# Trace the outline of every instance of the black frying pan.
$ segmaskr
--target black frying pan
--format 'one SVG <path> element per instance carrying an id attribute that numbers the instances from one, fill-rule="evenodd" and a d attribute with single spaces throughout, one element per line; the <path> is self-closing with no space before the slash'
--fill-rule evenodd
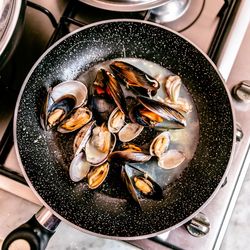
<path id="1" fill-rule="evenodd" d="M 15 145 L 19 161 L 25 177 L 31 188 L 45 206 L 61 219 L 70 223 L 82 231 L 109 238 L 126 240 L 150 237 L 175 228 L 186 222 L 207 204 L 217 192 L 226 174 L 232 153 L 234 142 L 235 125 L 229 96 L 222 79 L 214 65 L 209 58 L 196 47 L 180 35 L 170 30 L 149 22 L 129 20 L 114 20 L 89 25 L 73 33 L 66 36 L 45 52 L 32 69 L 26 79 L 19 96 L 16 108 L 14 125 Z M 74 183 L 70 181 L 68 173 L 52 152 L 48 138 L 40 126 L 39 121 L 40 101 L 45 89 L 67 79 L 75 79 L 81 71 L 85 71 L 100 62 L 124 56 L 124 48 L 126 52 L 126 57 L 141 58 L 154 62 L 167 68 L 176 74 L 180 75 L 195 103 L 199 117 L 200 127 L 200 138 L 195 154 L 180 178 L 166 188 L 167 194 L 153 209 L 141 210 L 132 203 L 100 188 L 93 191 L 88 190 L 82 183 Z"/>

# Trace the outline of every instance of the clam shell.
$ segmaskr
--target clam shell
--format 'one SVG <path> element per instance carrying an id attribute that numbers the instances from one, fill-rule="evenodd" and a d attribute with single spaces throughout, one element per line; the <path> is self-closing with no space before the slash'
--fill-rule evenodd
<path id="1" fill-rule="evenodd" d="M 86 144 L 91 134 L 92 129 L 95 125 L 95 121 L 93 121 L 82 127 L 82 128 L 76 135 L 73 144 L 73 150 L 75 155 L 79 154 L 85 147 Z"/>
<path id="2" fill-rule="evenodd" d="M 90 164 L 87 162 L 85 157 L 84 152 L 82 152 L 75 156 L 70 165 L 69 170 L 69 175 L 72 181 L 77 182 L 81 180 L 85 177 L 86 177 L 90 169 Z"/>
<path id="3" fill-rule="evenodd" d="M 118 107 L 116 108 L 115 108 L 111 114 L 110 114 L 108 122 L 108 128 L 111 133 L 118 133 L 123 126 L 124 126 L 125 122 L 125 114 L 123 112 L 122 113 Z"/>
<path id="4" fill-rule="evenodd" d="M 167 131 L 165 131 L 156 136 L 152 142 L 150 146 L 150 147 L 149 151 L 152 156 L 162 157 L 160 156 L 165 153 L 167 150 L 169 146 L 170 142 L 170 133 Z"/>
<path id="5" fill-rule="evenodd" d="M 179 97 L 181 85 L 182 84 L 181 79 L 178 75 L 171 75 L 167 78 L 165 86 L 166 90 L 167 98 L 172 102 L 176 103 Z"/>
<path id="6" fill-rule="evenodd" d="M 173 149 L 174 150 L 169 150 L 160 157 L 158 161 L 158 166 L 165 169 L 172 169 L 178 167 L 185 159 L 185 158 L 184 154 L 177 150 Z"/>
<path id="7" fill-rule="evenodd" d="M 116 136 L 107 130 L 110 134 L 110 146 L 108 150 L 103 152 L 99 149 L 98 148 L 97 149 L 98 145 L 93 145 L 92 141 L 93 139 L 93 132 L 92 130 L 92 135 L 87 142 L 85 146 L 85 148 L 86 158 L 89 163 L 94 166 L 98 166 L 100 165 L 107 160 L 108 156 L 113 150 L 115 146 L 116 142 Z M 97 137 L 98 141 L 96 142 L 100 141 Z M 105 145 L 106 147 L 106 143 L 105 141 Z M 97 135 L 100 136 L 100 134 Z"/>
<path id="8" fill-rule="evenodd" d="M 119 131 L 118 136 L 119 140 L 123 142 L 128 142 L 136 138 L 141 133 L 144 128 L 144 127 L 136 123 L 128 123 Z"/>

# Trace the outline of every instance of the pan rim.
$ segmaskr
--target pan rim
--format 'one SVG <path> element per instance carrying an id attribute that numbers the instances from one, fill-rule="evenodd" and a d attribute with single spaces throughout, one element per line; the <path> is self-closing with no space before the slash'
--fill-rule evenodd
<path id="1" fill-rule="evenodd" d="M 181 34 L 171 29 L 158 24 L 147 21 L 142 20 L 130 19 L 113 19 L 111 20 L 106 20 L 93 23 L 89 24 L 70 33 L 61 38 L 45 51 L 38 59 L 35 63 L 30 70 L 23 83 L 18 96 L 15 108 L 13 123 L 14 145 L 17 158 L 19 164 L 23 175 L 25 179 L 32 191 L 37 197 L 40 202 L 50 211 L 57 217 L 62 221 L 67 223 L 73 227 L 83 232 L 94 236 L 108 239 L 119 240 L 139 240 L 157 236 L 161 234 L 172 230 L 177 228 L 186 223 L 190 220 L 197 214 L 205 208 L 214 197 L 216 195 L 224 181 L 224 180 L 227 175 L 233 159 L 235 150 L 236 138 L 236 125 L 235 112 L 233 108 L 233 103 L 232 98 L 223 78 L 221 74 L 216 66 L 212 60 L 196 45 L 191 41 Z M 27 175 L 24 167 L 22 163 L 18 148 L 17 138 L 16 134 L 17 130 L 16 123 L 17 125 L 17 117 L 21 99 L 26 86 L 31 76 L 36 68 L 44 58 L 52 50 L 58 45 L 66 39 L 74 34 L 86 29 L 103 24 L 114 23 L 114 22 L 133 23 L 138 23 L 145 24 L 157 27 L 168 31 L 173 33 L 188 42 L 200 52 L 215 70 L 224 86 L 230 105 L 232 117 L 233 127 L 233 137 L 230 157 L 225 171 L 219 183 L 208 199 L 193 213 L 180 222 L 168 228 L 151 234 L 136 236 L 131 236 L 127 237 L 107 235 L 96 233 L 88 230 L 76 225 L 63 217 L 51 208 L 43 199 L 38 192 L 33 186 Z"/>

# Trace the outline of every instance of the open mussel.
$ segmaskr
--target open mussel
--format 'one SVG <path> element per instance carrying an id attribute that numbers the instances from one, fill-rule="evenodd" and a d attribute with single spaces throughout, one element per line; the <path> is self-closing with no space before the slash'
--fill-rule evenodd
<path id="1" fill-rule="evenodd" d="M 115 61 L 110 64 L 110 67 L 113 71 L 116 77 L 117 76 L 123 80 L 127 87 L 129 87 L 136 91 L 136 92 L 141 94 L 146 93 L 146 95 L 151 96 L 156 94 L 157 90 L 160 86 L 159 82 L 155 79 L 146 73 L 134 66 L 128 63 L 121 61 Z"/>
<path id="2" fill-rule="evenodd" d="M 124 164 L 126 165 L 122 166 L 121 175 L 122 179 L 126 185 L 129 192 L 132 196 L 134 200 L 140 204 L 142 200 L 146 198 L 155 199 L 161 199 L 162 197 L 162 188 L 145 172 L 141 170 L 134 166 L 128 164 Z"/>
<path id="3" fill-rule="evenodd" d="M 99 166 L 95 166 L 91 167 L 91 168 L 87 176 L 88 181 L 88 185 L 90 189 L 95 189 L 97 188 L 103 183 L 107 176 L 109 171 L 109 164 L 110 163 L 106 162 Z"/>
<path id="4" fill-rule="evenodd" d="M 92 130 L 92 133 L 90 137 L 85 146 L 85 148 L 86 158 L 89 163 L 94 166 L 100 165 L 106 160 L 108 156 L 113 150 L 115 146 L 116 142 L 116 138 L 114 134 L 110 133 L 110 132 L 104 123 L 103 125 L 94 127 Z"/>
<path id="5" fill-rule="evenodd" d="M 137 98 L 140 103 L 147 109 L 152 112 L 169 121 L 173 123 L 176 123 L 181 126 L 184 127 L 186 126 L 186 120 L 184 116 L 181 113 L 162 102 L 158 101 L 142 96 L 138 96 Z"/>
<path id="6" fill-rule="evenodd" d="M 119 82 L 118 81 L 114 75 L 104 69 L 100 69 L 97 73 L 96 79 L 95 80 L 93 84 L 93 86 L 95 89 L 94 93 L 98 94 L 96 95 L 108 96 L 112 98 L 121 111 L 125 114 L 127 113 L 126 107 L 126 103 L 124 94 Z"/>
<path id="7" fill-rule="evenodd" d="M 57 125 L 74 109 L 84 105 L 87 103 L 88 93 L 86 86 L 82 83 L 78 81 L 71 80 L 60 83 L 53 88 L 48 90 L 48 94 L 43 107 L 40 117 L 42 127 L 47 130 Z"/>
<path id="8" fill-rule="evenodd" d="M 164 121 L 162 117 L 146 108 L 142 105 L 140 104 L 135 106 L 130 110 L 129 115 L 130 119 L 134 122 L 146 127 L 154 127 L 156 124 L 161 123 Z"/>
<path id="9" fill-rule="evenodd" d="M 150 155 L 146 152 L 145 153 L 143 149 L 138 146 L 131 144 L 127 144 L 123 149 L 118 151 L 114 151 L 110 156 L 111 159 L 123 159 L 124 161 L 131 162 L 146 162 L 150 160 L 152 156 Z"/>
<path id="10" fill-rule="evenodd" d="M 67 133 L 75 131 L 82 127 L 89 122 L 92 118 L 92 113 L 88 108 L 84 107 L 79 107 L 71 112 L 59 125 L 56 130 L 62 133 Z"/>

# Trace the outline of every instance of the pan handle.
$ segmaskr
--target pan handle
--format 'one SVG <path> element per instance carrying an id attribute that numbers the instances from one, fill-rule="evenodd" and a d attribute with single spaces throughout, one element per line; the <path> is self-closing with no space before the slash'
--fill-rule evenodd
<path id="1" fill-rule="evenodd" d="M 8 250 L 12 243 L 16 245 L 18 244 L 18 240 L 24 240 L 30 246 L 26 249 L 39 250 L 44 250 L 47 245 L 49 240 L 56 230 L 56 229 L 60 222 L 60 220 L 55 216 L 46 208 L 42 207 L 32 218 L 25 223 L 21 225 L 9 234 L 5 239 L 2 246 L 2 250 Z M 20 249 L 24 249 L 23 247 Z"/>

